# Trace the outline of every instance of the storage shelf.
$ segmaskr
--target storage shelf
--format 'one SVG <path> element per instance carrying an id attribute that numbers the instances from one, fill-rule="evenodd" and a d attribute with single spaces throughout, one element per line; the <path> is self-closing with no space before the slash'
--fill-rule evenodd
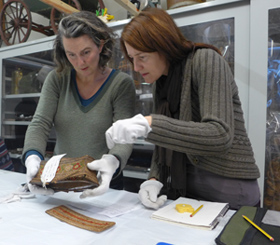
<path id="1" fill-rule="evenodd" d="M 148 171 L 146 172 L 143 171 L 143 172 L 131 170 L 124 169 L 123 172 L 123 176 L 126 177 L 140 179 L 144 179 L 145 181 L 148 177 L 149 173 Z"/>
<path id="2" fill-rule="evenodd" d="M 25 58 L 13 58 L 5 59 L 5 65 L 7 65 L 11 64 L 16 66 L 17 65 L 21 67 L 33 69 L 40 69 L 44 66 L 47 65 L 54 66 L 54 63 L 50 61 L 44 60 L 37 58 L 26 56 L 23 57 Z"/>
<path id="3" fill-rule="evenodd" d="M 24 94 L 15 94 L 5 95 L 4 94 L 3 99 L 8 99 L 23 98 L 35 98 L 40 97 L 41 93 L 28 93 Z"/>
<path id="4" fill-rule="evenodd" d="M 30 121 L 19 121 L 9 120 L 5 120 L 4 122 L 3 120 L 3 125 L 24 125 L 28 126 L 30 123 Z"/>

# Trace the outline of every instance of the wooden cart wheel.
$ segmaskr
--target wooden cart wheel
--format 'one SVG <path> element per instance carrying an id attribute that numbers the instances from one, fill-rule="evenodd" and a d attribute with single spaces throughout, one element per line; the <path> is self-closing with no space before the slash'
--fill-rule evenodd
<path id="1" fill-rule="evenodd" d="M 21 43 L 26 42 L 31 32 L 32 26 L 32 20 L 31 13 L 27 5 L 23 1 L 19 0 L 10 0 L 5 3 L 1 12 L 0 17 L 1 23 L 0 28 L 0 32 L 2 40 L 4 41 L 6 45 L 12 45 L 16 43 Z"/>
<path id="2" fill-rule="evenodd" d="M 58 24 L 62 17 L 63 18 L 66 14 L 62 12 L 61 12 L 54 8 L 52 8 L 51 13 L 50 19 L 51 23 L 51 26 L 55 34 L 56 33 L 57 33 L 58 28 Z M 78 0 L 64 0 L 62 1 L 69 5 L 81 11 L 82 9 L 82 8 Z"/>

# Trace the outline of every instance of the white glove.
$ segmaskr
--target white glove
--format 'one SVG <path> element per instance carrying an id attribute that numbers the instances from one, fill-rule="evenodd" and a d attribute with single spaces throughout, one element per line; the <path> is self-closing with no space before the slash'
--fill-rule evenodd
<path id="1" fill-rule="evenodd" d="M 13 202 L 20 201 L 23 199 L 35 198 L 34 197 L 36 196 L 30 192 L 29 191 L 28 186 L 26 183 L 24 186 L 20 186 L 17 190 L 8 195 L 4 197 L 0 198 L 0 203 L 9 203 Z"/>
<path id="2" fill-rule="evenodd" d="M 106 132 L 106 140 L 108 148 L 111 149 L 113 148 L 115 144 L 130 144 L 135 142 L 138 137 L 147 137 L 148 133 L 152 130 L 151 129 L 147 120 L 143 115 L 139 114 L 137 114 L 137 115 L 129 119 L 125 119 L 116 121 Z"/>
<path id="3" fill-rule="evenodd" d="M 84 190 L 80 197 L 81 198 L 91 197 L 101 195 L 105 193 L 109 188 L 110 182 L 114 174 L 119 166 L 119 161 L 115 156 L 108 154 L 104 154 L 101 159 L 97 160 L 94 161 L 87 164 L 87 167 L 91 170 L 99 171 L 97 177 L 98 175 L 99 183 L 100 184 L 97 188 Z"/>
<path id="4" fill-rule="evenodd" d="M 148 208 L 157 209 L 165 203 L 167 199 L 167 196 L 165 195 L 158 197 L 158 195 L 163 185 L 162 183 L 156 180 L 147 180 L 141 184 L 139 192 L 139 199 L 141 200 L 142 204 Z"/>
<path id="5" fill-rule="evenodd" d="M 33 155 L 28 156 L 25 162 L 25 165 L 27 169 L 26 174 L 26 178 L 28 186 L 30 192 L 34 194 L 47 195 L 53 195 L 54 193 L 54 191 L 53 190 L 49 188 L 45 188 L 34 185 L 29 183 L 36 175 L 38 173 L 40 166 L 41 159 L 37 155 L 33 154 Z"/>

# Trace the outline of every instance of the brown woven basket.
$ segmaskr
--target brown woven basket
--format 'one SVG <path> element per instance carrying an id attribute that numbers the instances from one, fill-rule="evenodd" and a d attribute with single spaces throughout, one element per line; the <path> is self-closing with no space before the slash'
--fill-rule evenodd
<path id="1" fill-rule="evenodd" d="M 96 171 L 92 171 L 87 168 L 87 163 L 94 161 L 94 158 L 87 155 L 82 157 L 76 158 L 67 158 L 65 157 L 61 158 L 56 174 L 52 181 L 48 183 L 46 183 L 46 187 L 52 189 L 56 192 L 61 191 L 67 192 L 71 191 L 78 192 L 82 191 L 85 189 L 91 189 L 95 188 L 99 185 L 98 180 L 96 175 L 97 173 Z M 35 185 L 42 186 L 41 177 L 44 167 L 47 161 L 41 161 L 40 168 L 37 175 L 29 182 Z"/>

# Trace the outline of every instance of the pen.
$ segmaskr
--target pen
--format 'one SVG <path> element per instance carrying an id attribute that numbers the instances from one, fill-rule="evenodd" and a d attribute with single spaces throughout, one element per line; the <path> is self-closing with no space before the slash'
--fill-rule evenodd
<path id="1" fill-rule="evenodd" d="M 267 233 L 252 221 L 247 217 L 244 215 L 241 216 L 245 219 L 256 228 L 266 236 L 271 240 L 269 241 L 274 241 L 274 238 Z"/>
<path id="2" fill-rule="evenodd" d="M 193 212 L 191 212 L 193 213 L 189 216 L 192 217 L 204 206 L 202 205 L 200 206 Z"/>

